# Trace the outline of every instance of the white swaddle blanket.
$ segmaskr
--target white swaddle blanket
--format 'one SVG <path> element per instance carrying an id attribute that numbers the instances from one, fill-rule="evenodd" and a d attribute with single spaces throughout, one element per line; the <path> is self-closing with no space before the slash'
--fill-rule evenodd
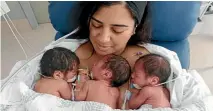
<path id="1" fill-rule="evenodd" d="M 112 109 L 108 106 L 104 104 L 93 102 L 85 102 L 83 101 L 79 102 L 75 102 L 66 100 L 47 94 L 36 93 L 31 89 L 33 85 L 41 76 L 37 73 L 39 69 L 39 62 L 42 57 L 44 50 L 31 60 L 27 61 L 20 61 L 15 64 L 11 71 L 9 76 L 5 79 L 1 81 L 2 86 L 0 96 L 1 99 L 0 104 L 0 111 L 21 111 L 25 110 L 34 111 L 48 111 L 52 110 L 59 111 L 108 111 L 110 110 L 115 111 L 120 109 Z M 180 63 L 176 53 L 168 50 L 162 47 L 150 44 L 146 44 L 144 45 L 140 45 L 146 48 L 152 53 L 160 54 L 166 57 L 172 65 L 171 66 L 174 73 L 170 77 L 169 79 L 174 79 L 172 78 L 178 76 L 178 79 L 174 81 L 167 84 L 168 89 L 170 90 L 171 100 L 171 104 L 174 109 L 168 108 L 160 108 L 152 109 L 147 107 L 147 108 L 142 107 L 141 109 L 138 109 L 138 111 L 213 111 L 213 97 L 210 91 L 198 73 L 194 70 L 188 71 L 181 69 Z M 64 47 L 75 51 L 80 45 L 87 40 L 77 40 L 65 39 L 64 41 L 61 39 L 53 42 L 44 49 L 46 50 L 58 46 Z"/>

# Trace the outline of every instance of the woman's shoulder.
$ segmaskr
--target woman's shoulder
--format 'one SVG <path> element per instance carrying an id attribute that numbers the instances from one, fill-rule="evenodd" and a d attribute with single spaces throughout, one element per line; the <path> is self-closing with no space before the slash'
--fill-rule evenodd
<path id="1" fill-rule="evenodd" d="M 145 47 L 134 45 L 130 45 L 132 46 L 127 46 L 125 50 L 122 55 L 129 63 L 131 67 L 132 69 L 134 65 L 136 60 L 140 57 L 144 55 L 149 54 L 149 52 Z"/>
<path id="2" fill-rule="evenodd" d="M 137 45 L 130 45 L 126 47 L 124 54 L 128 56 L 132 56 L 137 55 L 143 54 L 142 55 L 150 53 L 145 47 Z"/>

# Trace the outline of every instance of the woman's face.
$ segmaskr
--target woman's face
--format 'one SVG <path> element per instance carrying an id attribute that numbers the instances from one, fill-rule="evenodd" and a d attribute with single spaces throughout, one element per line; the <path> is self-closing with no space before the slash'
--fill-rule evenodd
<path id="1" fill-rule="evenodd" d="M 106 6 L 102 6 L 99 10 L 95 12 L 91 19 L 89 24 L 90 36 L 90 40 L 97 54 L 101 55 L 114 54 L 121 54 L 124 50 L 128 41 L 133 34 L 135 29 L 134 24 L 134 20 L 131 14 L 124 4 L 119 4 L 118 5 Z"/>

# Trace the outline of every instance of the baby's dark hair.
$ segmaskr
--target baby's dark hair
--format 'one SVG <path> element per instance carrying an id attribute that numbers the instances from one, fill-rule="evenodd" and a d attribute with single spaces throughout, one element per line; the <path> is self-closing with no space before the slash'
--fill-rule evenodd
<path id="1" fill-rule="evenodd" d="M 56 70 L 61 71 L 66 74 L 68 70 L 69 71 L 74 69 L 72 68 L 75 67 L 80 63 L 79 59 L 75 54 L 75 53 L 68 49 L 60 47 L 55 47 L 55 48 L 47 50 L 44 54 L 40 61 L 40 68 L 41 74 L 48 77 L 52 77 L 54 73 Z"/>
<path id="2" fill-rule="evenodd" d="M 110 55 L 106 62 L 105 61 L 105 66 L 104 64 L 103 68 L 106 68 L 112 71 L 112 75 L 111 86 L 114 87 L 118 87 L 122 85 L 128 81 L 131 75 L 131 68 L 127 60 L 124 58 L 120 56 L 116 55 Z"/>
<path id="3" fill-rule="evenodd" d="M 147 75 L 145 76 L 157 76 L 159 78 L 159 82 L 161 83 L 166 82 L 169 77 L 171 72 L 170 63 L 162 56 L 155 54 L 147 54 L 147 55 L 140 57 L 136 62 L 136 63 L 139 62 L 143 62 L 144 70 Z"/>

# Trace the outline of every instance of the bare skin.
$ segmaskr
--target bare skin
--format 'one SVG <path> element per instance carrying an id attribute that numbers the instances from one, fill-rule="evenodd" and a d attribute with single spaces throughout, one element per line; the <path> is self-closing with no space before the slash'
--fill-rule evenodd
<path id="1" fill-rule="evenodd" d="M 40 93 L 44 93 L 53 95 L 67 100 L 71 100 L 72 94 L 71 95 L 72 86 L 71 88 L 67 82 L 63 80 L 59 80 L 46 78 L 41 78 L 36 84 L 34 88 L 35 91 Z"/>
<path id="2" fill-rule="evenodd" d="M 84 44 L 79 47 L 76 51 L 76 55 L 80 58 L 80 64 L 81 62 L 80 67 L 87 67 L 87 65 L 90 71 L 94 63 L 100 60 L 101 58 L 102 60 L 102 56 L 100 56 L 96 54 L 94 54 L 90 57 L 89 57 L 93 50 L 91 46 L 91 44 L 92 43 L 88 42 Z M 139 58 L 139 57 L 135 55 L 138 52 L 143 52 L 143 55 L 145 55 L 149 53 L 145 48 L 137 46 L 127 46 L 125 50 L 122 54 L 121 56 L 127 59 L 127 60 L 130 64 L 131 68 L 135 67 L 134 66 L 135 61 Z M 120 87 L 119 88 L 120 94 L 118 102 L 118 107 L 116 108 L 121 108 L 122 104 L 123 104 L 125 91 L 129 89 L 129 82 L 127 82 L 127 83 L 123 85 Z M 85 59 L 86 58 L 88 58 L 89 59 Z M 84 58 L 84 59 L 81 59 L 82 58 Z M 128 109 L 128 106 L 127 107 Z"/>
<path id="3" fill-rule="evenodd" d="M 150 86 L 146 86 L 144 87 L 140 90 L 136 91 L 132 91 L 132 95 L 129 101 L 129 108 L 132 109 L 138 109 L 141 105 L 146 104 L 152 105 L 152 108 L 156 108 L 161 107 L 161 108 L 168 107 L 172 107 L 170 106 L 169 97 L 169 93 L 168 89 L 165 88 L 161 86 L 154 87 Z"/>
<path id="4" fill-rule="evenodd" d="M 91 71 L 93 74 L 93 76 L 94 80 L 90 80 L 83 83 L 82 82 L 78 84 L 77 84 L 76 88 L 77 90 L 75 94 L 75 100 L 82 101 L 91 101 L 98 102 L 106 104 L 115 109 L 117 107 L 119 95 L 119 89 L 115 87 L 112 87 L 111 84 L 113 74 L 112 71 L 107 68 L 103 68 L 103 65 L 104 67 L 106 60 L 111 56 L 106 56 L 94 64 L 91 70 Z"/>
<path id="5" fill-rule="evenodd" d="M 110 86 L 106 81 L 102 80 L 94 81 L 96 80 L 88 80 L 90 81 L 86 81 L 81 89 L 76 94 L 75 99 L 79 101 L 92 101 L 106 104 L 115 109 L 116 107 L 117 109 L 117 103 L 119 95 L 119 90 L 117 88 L 113 87 Z"/>

